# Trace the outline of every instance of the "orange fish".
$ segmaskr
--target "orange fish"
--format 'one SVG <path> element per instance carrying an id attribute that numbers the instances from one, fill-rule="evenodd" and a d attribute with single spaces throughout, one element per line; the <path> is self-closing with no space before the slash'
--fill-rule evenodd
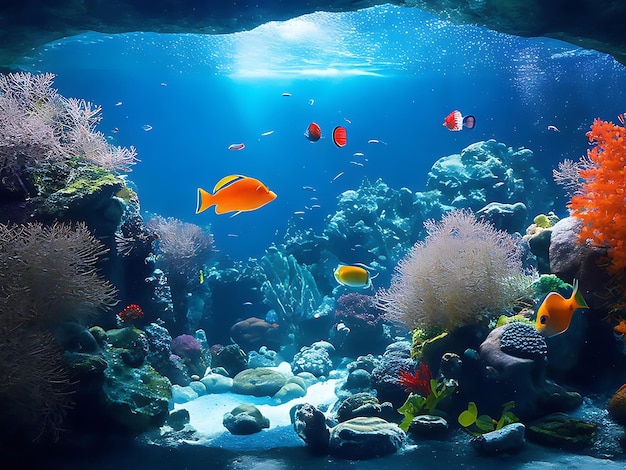
<path id="1" fill-rule="evenodd" d="M 566 299 L 557 292 L 552 292 L 548 294 L 539 308 L 537 313 L 537 317 L 535 327 L 543 336 L 552 336 L 560 334 L 567 330 L 570 324 L 574 311 L 579 308 L 589 308 L 578 288 L 578 281 L 575 279 L 573 283 L 573 291 L 570 297 Z"/>
<path id="2" fill-rule="evenodd" d="M 623 335 L 626 335 L 626 321 L 622 319 L 613 329 L 614 329 L 615 333 Z M 624 338 L 626 342 L 626 336 Z"/>
<path id="3" fill-rule="evenodd" d="M 344 147 L 347 143 L 347 132 L 345 128 L 341 126 L 338 126 L 334 128 L 332 136 L 334 144 L 338 147 Z"/>
<path id="4" fill-rule="evenodd" d="M 215 186 L 212 194 L 198 187 L 196 214 L 200 213 L 214 205 L 216 206 L 215 211 L 218 215 L 231 212 L 235 212 L 234 216 L 242 212 L 255 210 L 263 206 L 272 201 L 276 198 L 276 194 L 268 189 L 263 183 L 256 179 L 241 175 L 230 175 L 221 179 Z"/>
<path id="5" fill-rule="evenodd" d="M 307 128 L 307 129 L 304 134 L 305 136 L 309 141 L 314 142 L 318 141 L 321 137 L 321 130 L 320 126 L 316 123 L 315 122 L 311 122 Z"/>
<path id="6" fill-rule="evenodd" d="M 469 129 L 473 129 L 476 121 L 475 117 L 470 115 L 463 117 L 460 111 L 454 110 L 444 119 L 443 125 L 451 131 L 461 131 L 465 127 Z"/>

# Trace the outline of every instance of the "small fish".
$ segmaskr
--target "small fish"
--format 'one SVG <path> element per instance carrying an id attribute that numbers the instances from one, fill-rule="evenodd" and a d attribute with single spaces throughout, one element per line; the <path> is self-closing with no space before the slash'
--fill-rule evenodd
<path id="1" fill-rule="evenodd" d="M 304 135 L 308 140 L 312 142 L 316 142 L 320 139 L 322 134 L 320 126 L 316 123 L 315 122 L 311 122 L 304 133 Z"/>
<path id="2" fill-rule="evenodd" d="M 340 177 L 344 174 L 343 170 L 342 172 L 340 172 L 336 175 L 335 176 L 331 181 L 331 183 L 338 179 Z"/>
<path id="3" fill-rule="evenodd" d="M 205 279 L 204 275 L 204 271 L 201 269 L 199 271 L 199 283 L 202 284 L 203 284 Z"/>
<path id="4" fill-rule="evenodd" d="M 351 164 L 355 164 L 354 165 L 363 167 L 364 165 L 363 163 L 355 161 L 350 161 Z"/>
<path id="5" fill-rule="evenodd" d="M 578 288 L 578 281 L 576 278 L 573 283 L 573 291 L 570 297 L 566 299 L 557 292 L 550 292 L 544 300 L 538 310 L 535 326 L 536 330 L 542 335 L 548 337 L 560 334 L 567 330 L 570 324 L 574 311 L 579 308 L 589 308 Z"/>
<path id="6" fill-rule="evenodd" d="M 237 215 L 242 212 L 255 210 L 267 204 L 272 201 L 277 197 L 275 193 L 271 191 L 260 181 L 254 178 L 241 175 L 230 175 L 221 179 L 215 186 L 212 194 L 199 187 L 197 191 L 197 205 L 196 214 L 200 213 L 212 206 L 215 205 L 215 213 L 220 214 L 234 212 L 233 216 Z"/>
<path id="7" fill-rule="evenodd" d="M 245 144 L 243 143 L 233 143 L 228 146 L 228 150 L 238 151 L 243 149 L 245 148 Z"/>
<path id="8" fill-rule="evenodd" d="M 311 191 L 315 192 L 317 190 L 314 187 L 310 186 L 303 186 L 302 189 L 307 191 Z"/>
<path id="9" fill-rule="evenodd" d="M 314 105 L 315 101 L 314 99 L 310 99 L 309 101 L 309 105 L 312 106 Z"/>
<path id="10" fill-rule="evenodd" d="M 352 123 L 350 119 L 344 117 L 344 121 L 348 123 L 349 124 L 351 124 Z"/>
<path id="11" fill-rule="evenodd" d="M 560 131 L 556 126 L 552 125 L 548 125 L 547 128 L 547 130 L 555 132 L 560 132 Z"/>
<path id="12" fill-rule="evenodd" d="M 371 278 L 368 270 L 367 270 L 365 265 L 359 264 L 353 265 L 339 265 L 334 272 L 334 276 L 338 283 L 345 286 L 357 288 L 367 288 L 371 287 Z"/>
<path id="13" fill-rule="evenodd" d="M 285 97 L 291 97 L 292 95 L 292 94 L 288 92 L 286 92 L 282 93 L 282 96 Z"/>
<path id="14" fill-rule="evenodd" d="M 233 238 L 238 238 L 239 235 L 237 234 L 232 233 L 228 233 L 227 236 Z"/>
<path id="15" fill-rule="evenodd" d="M 476 120 L 474 116 L 470 115 L 463 117 L 460 111 L 454 110 L 444 119 L 443 126 L 444 126 L 451 131 L 461 131 L 465 127 L 469 129 L 474 129 Z"/>
<path id="16" fill-rule="evenodd" d="M 244 302 L 243 303 L 244 306 L 249 306 L 253 305 L 252 302 L 248 301 Z"/>
<path id="17" fill-rule="evenodd" d="M 311 209 L 314 209 L 322 207 L 318 204 L 313 204 L 312 206 L 311 204 Z"/>
<path id="18" fill-rule="evenodd" d="M 120 106 L 124 103 L 121 101 L 117 101 L 119 102 L 115 103 L 115 106 Z"/>
<path id="19" fill-rule="evenodd" d="M 369 139 L 367 143 L 370 144 L 379 144 L 383 143 L 383 142 L 377 139 Z"/>
<path id="20" fill-rule="evenodd" d="M 626 320 L 622 319 L 618 324 L 614 326 L 613 330 L 618 334 L 622 335 L 624 339 L 625 342 L 626 340 L 626 330 Z"/>
<path id="21" fill-rule="evenodd" d="M 166 82 L 162 82 L 159 84 L 163 87 L 167 87 L 167 83 Z"/>
<path id="22" fill-rule="evenodd" d="M 261 136 L 268 136 L 274 133 L 274 130 L 270 130 L 272 131 L 268 131 L 261 134 Z"/>
<path id="23" fill-rule="evenodd" d="M 144 124 L 142 127 L 143 130 L 147 132 L 148 131 L 152 130 L 153 128 L 152 126 L 148 124 Z"/>
<path id="24" fill-rule="evenodd" d="M 360 152 L 356 152 L 352 155 L 355 157 L 364 157 L 364 153 Z"/>
<path id="25" fill-rule="evenodd" d="M 303 215 L 306 213 L 303 211 L 294 211 L 294 213 L 292 214 L 297 215 Z"/>
<path id="26" fill-rule="evenodd" d="M 624 126 L 626 121 L 626 113 L 621 113 L 617 115 L 617 117 L 620 122 L 622 126 Z"/>
<path id="27" fill-rule="evenodd" d="M 117 127 L 114 128 L 110 131 L 113 133 L 117 133 L 119 132 L 119 128 Z"/>
<path id="28" fill-rule="evenodd" d="M 340 148 L 345 146 L 347 143 L 347 131 L 344 127 L 340 126 L 336 126 L 338 127 L 335 127 L 332 134 L 332 138 L 333 142 L 336 146 Z"/>

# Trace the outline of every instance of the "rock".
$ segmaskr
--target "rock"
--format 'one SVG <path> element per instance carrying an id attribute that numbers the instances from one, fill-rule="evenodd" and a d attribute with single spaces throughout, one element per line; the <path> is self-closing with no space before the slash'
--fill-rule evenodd
<path id="1" fill-rule="evenodd" d="M 280 348 L 281 342 L 281 335 L 278 326 L 267 322 L 261 319 L 255 317 L 251 317 L 234 324 L 231 328 L 231 336 L 235 342 L 247 351 L 254 351 L 258 350 L 262 347 L 276 349 Z"/>
<path id="2" fill-rule="evenodd" d="M 473 448 L 480 453 L 485 454 L 495 454 L 503 452 L 514 452 L 520 450 L 525 443 L 525 426 L 521 423 L 512 423 L 500 429 L 475 437 L 470 441 Z"/>
<path id="3" fill-rule="evenodd" d="M 240 372 L 247 368 L 247 354 L 236 344 L 230 344 L 220 349 L 213 357 L 212 362 L 212 367 L 215 369 L 219 367 L 223 367 L 227 371 L 229 376 L 233 377 Z"/>
<path id="4" fill-rule="evenodd" d="M 367 389 L 371 388 L 371 374 L 365 370 L 361 369 L 357 369 L 349 373 L 344 388 L 351 390 L 358 390 Z"/>
<path id="5" fill-rule="evenodd" d="M 292 382 L 288 382 L 279 389 L 273 396 L 276 403 L 280 404 L 285 403 L 293 399 L 303 397 L 306 395 L 306 389 L 297 383 Z"/>
<path id="6" fill-rule="evenodd" d="M 621 424 L 626 424 L 626 384 L 624 384 L 616 391 L 609 401 L 607 409 L 611 417 L 617 422 Z"/>
<path id="7" fill-rule="evenodd" d="M 576 451 L 582 450 L 591 446 L 593 443 L 597 428 L 596 424 L 571 417 L 563 413 L 552 413 L 532 423 L 528 426 L 526 435 L 529 440 L 538 444 Z"/>
<path id="8" fill-rule="evenodd" d="M 329 351 L 334 352 L 334 348 L 331 344 L 324 341 L 320 341 L 312 344 L 311 346 L 303 346 L 300 350 L 294 357 L 291 365 L 294 375 L 303 372 L 309 372 L 317 377 L 323 376 L 327 376 L 331 370 L 333 366 L 330 356 Z"/>
<path id="9" fill-rule="evenodd" d="M 287 380 L 284 374 L 268 368 L 257 368 L 255 369 L 247 369 L 237 374 L 233 379 L 232 393 L 257 396 L 257 397 L 268 396 L 272 397 L 284 386 Z"/>
<path id="10" fill-rule="evenodd" d="M 329 443 L 329 452 L 334 457 L 346 459 L 357 460 L 380 457 L 394 453 L 403 445 L 406 435 L 397 425 L 375 417 L 357 417 L 339 424 L 331 429 Z"/>
<path id="11" fill-rule="evenodd" d="M 229 392 L 233 385 L 233 379 L 217 373 L 212 373 L 202 378 L 200 381 L 205 387 L 206 393 L 210 394 L 221 393 Z"/>
<path id="12" fill-rule="evenodd" d="M 358 417 L 378 417 L 390 421 L 394 421 L 400 417 L 392 404 L 388 402 L 380 403 L 378 399 L 369 393 L 362 392 L 349 396 L 342 401 L 339 406 L 336 413 L 337 421 L 342 422 Z"/>
<path id="13" fill-rule="evenodd" d="M 296 433 L 307 445 L 310 450 L 316 454 L 325 454 L 328 452 L 330 432 L 326 424 L 326 419 L 323 413 L 311 404 L 305 403 L 306 404 L 297 405 L 293 408 L 292 421 Z"/>
<path id="14" fill-rule="evenodd" d="M 512 204 L 510 203 L 491 202 L 475 212 L 477 216 L 489 222 L 500 230 L 504 230 L 510 233 L 518 232 L 523 234 L 527 217 L 527 209 L 524 203 L 518 202 Z"/>
<path id="15" fill-rule="evenodd" d="M 248 368 L 269 367 L 276 367 L 279 363 L 279 359 L 276 351 L 269 349 L 265 346 L 261 346 L 258 351 L 250 351 L 248 354 Z"/>
<path id="16" fill-rule="evenodd" d="M 429 439 L 441 439 L 448 433 L 449 427 L 447 420 L 440 416 L 428 415 L 421 415 L 414 417 L 409 426 L 408 432 L 412 435 L 417 437 Z"/>
<path id="17" fill-rule="evenodd" d="M 207 394 L 207 390 L 205 385 L 201 381 L 200 383 L 199 379 L 191 382 L 190 381 L 189 387 L 200 396 Z"/>
<path id="18" fill-rule="evenodd" d="M 270 423 L 268 419 L 262 415 L 260 411 L 254 405 L 248 404 L 242 404 L 233 409 L 232 411 L 225 414 L 223 420 L 223 425 L 228 429 L 231 434 L 242 435 L 247 435 L 259 432 L 265 428 L 269 428 Z"/>
<path id="19" fill-rule="evenodd" d="M 188 386 L 172 385 L 172 397 L 173 403 L 180 404 L 188 402 L 198 398 L 198 393 L 194 391 L 194 389 Z"/>
<path id="20" fill-rule="evenodd" d="M 108 365 L 104 372 L 105 376 L 105 381 L 102 388 L 105 410 L 112 420 L 126 430 L 139 433 L 162 425 L 168 417 L 169 411 L 169 403 L 172 397 L 170 380 L 160 375 L 154 368 L 146 364 L 138 368 L 130 368 L 114 350 L 110 353 L 105 353 Z"/>
<path id="21" fill-rule="evenodd" d="M 185 425 L 189 423 L 190 419 L 189 411 L 183 408 L 171 412 L 168 417 L 167 424 L 171 427 L 176 431 L 179 431 L 183 429 Z"/>

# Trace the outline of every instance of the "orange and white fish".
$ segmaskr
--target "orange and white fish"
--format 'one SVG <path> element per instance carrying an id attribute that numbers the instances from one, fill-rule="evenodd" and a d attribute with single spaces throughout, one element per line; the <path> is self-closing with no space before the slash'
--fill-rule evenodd
<path id="1" fill-rule="evenodd" d="M 476 120 L 474 116 L 470 115 L 463 117 L 460 111 L 454 110 L 444 119 L 443 126 L 444 126 L 451 131 L 461 131 L 465 127 L 472 130 L 475 126 Z"/>
<path id="2" fill-rule="evenodd" d="M 334 276 L 338 283 L 345 286 L 357 288 L 368 288 L 372 285 L 371 281 L 372 279 L 365 265 L 359 264 L 353 265 L 339 265 L 334 272 Z"/>
<path id="3" fill-rule="evenodd" d="M 277 197 L 275 193 L 271 191 L 260 181 L 254 178 L 241 175 L 230 175 L 221 179 L 215 186 L 212 194 L 198 187 L 197 198 L 197 205 L 196 214 L 200 213 L 214 205 L 216 206 L 215 211 L 218 215 L 231 212 L 235 212 L 234 216 L 242 212 L 255 210 L 267 204 L 272 201 Z"/>
<path id="4" fill-rule="evenodd" d="M 550 292 L 545 298 L 538 310 L 535 326 L 536 330 L 542 335 L 548 337 L 560 334 L 566 331 L 570 324 L 574 311 L 580 308 L 589 308 L 578 288 L 578 282 L 576 278 L 573 283 L 573 291 L 570 297 L 566 299 L 557 292 Z"/>

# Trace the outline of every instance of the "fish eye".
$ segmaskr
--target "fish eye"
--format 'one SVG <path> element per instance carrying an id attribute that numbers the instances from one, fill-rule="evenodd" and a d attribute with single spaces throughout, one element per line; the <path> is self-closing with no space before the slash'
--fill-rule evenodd
<path id="1" fill-rule="evenodd" d="M 546 317 L 545 315 L 540 317 L 540 322 L 543 326 L 544 325 L 547 323 L 547 315 Z"/>

